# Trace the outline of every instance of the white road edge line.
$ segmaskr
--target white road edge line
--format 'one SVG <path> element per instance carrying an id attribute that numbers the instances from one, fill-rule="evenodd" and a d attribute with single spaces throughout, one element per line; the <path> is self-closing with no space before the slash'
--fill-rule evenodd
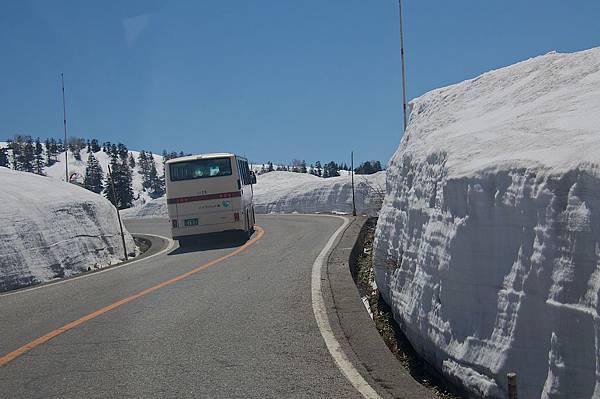
<path id="1" fill-rule="evenodd" d="M 340 344 L 335 337 L 328 319 L 325 303 L 322 294 L 322 271 L 329 254 L 339 235 L 343 232 L 350 222 L 349 218 L 333 215 L 326 216 L 336 217 L 344 220 L 344 223 L 335 231 L 318 256 L 313 264 L 312 270 L 311 291 L 313 310 L 319 329 L 329 351 L 337 366 L 352 385 L 361 393 L 364 398 L 371 399 L 381 399 L 380 395 L 374 390 L 362 376 L 345 354 Z"/>
<path id="2" fill-rule="evenodd" d="M 44 284 L 11 292 L 0 294 L 0 298 L 25 293 L 58 285 L 81 279 L 90 277 L 115 270 L 127 266 L 161 255 L 169 251 L 173 248 L 175 241 L 170 238 L 164 236 L 153 234 L 140 234 L 143 235 L 156 237 L 169 241 L 167 247 L 160 251 L 152 255 L 116 266 L 101 269 L 93 273 L 89 273 L 74 277 Z"/>

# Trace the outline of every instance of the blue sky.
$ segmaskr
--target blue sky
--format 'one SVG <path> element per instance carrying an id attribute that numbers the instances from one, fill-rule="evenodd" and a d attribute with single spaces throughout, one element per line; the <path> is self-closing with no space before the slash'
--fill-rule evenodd
<path id="1" fill-rule="evenodd" d="M 210 1 L 82 1 L 5 1 L 0 8 L 0 74 L 3 88 L 0 92 L 0 139 L 19 133 L 42 137 L 62 135 L 62 107 L 60 93 L 60 72 L 65 72 L 69 135 L 123 142 L 133 149 L 174 150 L 196 153 L 228 150 L 246 154 L 253 161 L 288 162 L 292 159 L 347 161 L 353 149 L 358 160 L 379 159 L 387 163 L 402 135 L 402 111 L 397 0 Z M 404 0 L 408 97 L 414 98 L 432 89 L 471 78 L 483 72 L 551 51 L 569 52 L 600 46 L 600 1 L 486 1 Z"/>

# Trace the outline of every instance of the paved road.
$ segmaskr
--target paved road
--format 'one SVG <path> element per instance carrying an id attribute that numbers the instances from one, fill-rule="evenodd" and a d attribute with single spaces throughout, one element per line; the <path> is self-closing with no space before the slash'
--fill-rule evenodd
<path id="1" fill-rule="evenodd" d="M 100 398 L 125 397 L 182 397 L 241 398 L 254 397 L 359 398 L 358 394 L 336 367 L 318 330 L 311 306 L 311 266 L 328 238 L 341 224 L 340 219 L 312 216 L 264 216 L 257 219 L 266 232 L 262 238 L 238 254 L 178 281 L 110 310 L 63 333 L 25 353 L 0 368 L 0 398 L 96 397 Z M 183 250 L 176 247 L 167 253 L 100 274 L 38 289 L 0 297 L 0 357 L 41 336 L 85 315 L 198 267 L 235 250 L 220 240 Z M 128 221 L 128 227 L 132 232 L 168 235 L 168 226 L 163 220 Z"/>

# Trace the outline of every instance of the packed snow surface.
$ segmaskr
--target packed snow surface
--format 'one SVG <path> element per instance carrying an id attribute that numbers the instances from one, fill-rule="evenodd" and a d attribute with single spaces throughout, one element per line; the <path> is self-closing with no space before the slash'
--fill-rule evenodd
<path id="1" fill-rule="evenodd" d="M 70 276 L 86 270 L 100 267 L 118 262 L 124 256 L 117 217 L 115 209 L 107 200 L 100 196 L 75 185 L 62 182 L 50 178 L 0 167 L 0 201 L 3 205 L 0 211 L 0 291 Z M 135 252 L 135 244 L 130 234 L 126 232 L 126 245 L 129 252 Z"/>
<path id="2" fill-rule="evenodd" d="M 350 175 L 328 178 L 322 178 L 311 174 L 282 171 L 274 171 L 257 176 L 257 184 L 253 186 L 255 213 L 321 213 L 330 212 L 347 214 L 352 212 L 352 202 L 351 179 Z M 355 198 L 357 213 L 362 214 L 375 215 L 380 209 L 384 194 L 385 184 L 385 172 L 380 172 L 370 175 L 355 175 Z M 165 197 L 147 201 L 144 205 L 135 207 L 122 211 L 123 216 L 127 218 L 164 217 L 168 216 Z"/>
<path id="3" fill-rule="evenodd" d="M 481 75 L 474 79 L 428 93 L 413 101 L 408 129 L 387 170 L 387 192 L 376 230 L 375 261 L 376 283 L 414 347 L 438 369 L 476 395 L 501 398 L 506 396 L 506 373 L 513 371 L 518 375 L 519 398 L 583 398 L 600 397 L 600 182 L 600 47 L 572 54 L 551 53 Z"/>

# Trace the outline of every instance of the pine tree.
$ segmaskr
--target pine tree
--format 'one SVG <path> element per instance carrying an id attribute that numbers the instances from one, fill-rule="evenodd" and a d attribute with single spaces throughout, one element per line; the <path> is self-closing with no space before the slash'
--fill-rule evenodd
<path id="1" fill-rule="evenodd" d="M 34 154 L 34 160 L 33 164 L 34 168 L 34 173 L 41 175 L 44 175 L 44 166 L 43 147 L 41 143 L 39 138 L 38 137 L 35 141 Z"/>
<path id="2" fill-rule="evenodd" d="M 9 167 L 9 163 L 8 154 L 6 148 L 0 148 L 0 167 Z"/>
<path id="3" fill-rule="evenodd" d="M 34 157 L 35 159 L 34 150 L 34 146 L 31 137 L 27 136 L 24 140 L 20 147 L 19 152 L 17 159 L 18 170 L 29 172 L 34 172 Z"/>
<path id="4" fill-rule="evenodd" d="M 7 147 L 8 149 L 12 150 L 12 168 L 15 170 L 19 170 L 18 159 L 20 152 L 20 144 L 17 142 L 12 140 L 8 140 Z"/>
<path id="5" fill-rule="evenodd" d="M 163 181 L 159 178 L 155 163 L 152 155 L 149 160 L 149 168 L 148 179 L 150 196 L 153 198 L 158 198 L 164 194 L 164 179 Z"/>
<path id="6" fill-rule="evenodd" d="M 109 175 L 107 173 L 107 183 L 104 192 L 105 196 L 119 209 L 124 209 L 132 206 L 134 195 L 132 187 L 132 173 L 126 160 L 119 162 L 120 158 L 118 152 L 116 151 L 111 154 L 111 168 L 115 194 L 113 197 L 113 193 Z"/>
<path id="7" fill-rule="evenodd" d="M 306 161 L 304 160 L 302 160 L 299 167 L 299 172 L 302 173 L 307 173 Z"/>
<path id="8" fill-rule="evenodd" d="M 327 178 L 332 177 L 339 176 L 339 166 L 333 161 L 331 161 L 324 166 L 323 171 L 323 177 Z"/>
<path id="9" fill-rule="evenodd" d="M 132 170 L 135 168 L 136 164 L 135 160 L 132 153 L 130 153 L 129 156 L 128 161 L 129 165 Z"/>
<path id="10" fill-rule="evenodd" d="M 90 147 L 92 152 L 95 153 L 99 152 L 101 149 L 98 140 L 94 138 L 95 139 L 92 139 L 90 143 Z"/>
<path id="11" fill-rule="evenodd" d="M 96 193 L 101 193 L 103 189 L 103 171 L 100 164 L 91 151 L 88 156 L 87 165 L 86 165 L 84 181 L 84 187 L 89 190 Z"/>
<path id="12" fill-rule="evenodd" d="M 320 161 L 316 161 L 315 167 L 316 169 L 316 175 L 320 177 L 322 176 L 322 166 Z"/>
<path id="13" fill-rule="evenodd" d="M 271 172 L 274 171 L 273 164 L 271 161 L 268 161 L 267 166 L 267 172 Z"/>
<path id="14" fill-rule="evenodd" d="M 121 168 L 122 181 L 121 184 L 121 190 L 122 190 L 120 195 L 121 199 L 121 203 L 122 209 L 131 207 L 133 204 L 134 194 L 132 186 L 133 180 L 132 171 L 128 164 L 126 159 L 122 161 Z"/>

